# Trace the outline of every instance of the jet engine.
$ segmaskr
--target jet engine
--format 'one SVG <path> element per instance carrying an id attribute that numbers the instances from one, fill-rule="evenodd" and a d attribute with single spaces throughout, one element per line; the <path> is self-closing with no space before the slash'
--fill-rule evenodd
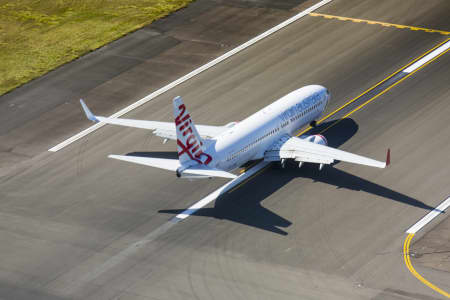
<path id="1" fill-rule="evenodd" d="M 328 143 L 326 139 L 323 135 L 317 134 L 316 135 L 312 135 L 301 137 L 303 139 L 307 141 L 312 143 L 319 144 L 327 146 Z M 325 164 L 321 163 L 319 165 L 319 170 L 322 170 Z M 298 167 L 301 168 L 303 164 L 302 160 L 301 162 L 300 160 L 299 163 Z"/>
<path id="2" fill-rule="evenodd" d="M 318 134 L 314 135 L 306 136 L 304 139 L 307 141 L 317 144 L 326 145 L 324 146 L 328 145 L 327 139 L 322 135 Z"/>

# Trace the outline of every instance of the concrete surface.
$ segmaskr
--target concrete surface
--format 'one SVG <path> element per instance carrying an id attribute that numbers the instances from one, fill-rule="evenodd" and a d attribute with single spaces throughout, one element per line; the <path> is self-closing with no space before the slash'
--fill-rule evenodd
<path id="1" fill-rule="evenodd" d="M 271 169 L 180 223 L 170 222 L 173 214 L 189 206 L 223 184 L 226 180 L 181 181 L 172 173 L 110 160 L 105 155 L 114 153 L 174 151 L 174 143 L 161 144 L 161 140 L 142 130 L 106 127 L 57 153 L 43 152 L 53 141 L 88 125 L 75 102 L 64 105 L 54 104 L 47 112 L 23 114 L 24 122 L 3 135 L 2 172 L 0 179 L 0 299 L 384 299 L 443 299 L 440 295 L 425 286 L 410 274 L 403 261 L 402 248 L 406 229 L 448 196 L 449 112 L 450 55 L 446 54 L 326 133 L 330 143 L 343 149 L 383 160 L 387 146 L 392 149 L 392 166 L 386 171 L 341 163 L 320 172 L 313 165 L 300 169 Z M 295 88 L 312 83 L 327 85 L 333 95 L 328 111 L 335 109 L 446 38 L 442 35 L 319 18 L 307 17 L 130 113 L 126 117 L 171 121 L 171 98 L 182 94 L 197 124 L 222 124 L 241 119 Z M 371 19 L 381 16 L 396 23 L 419 22 L 424 26 L 449 23 L 442 11 L 449 8 L 448 1 L 336 1 L 318 12 Z M 176 46 L 162 51 L 153 59 L 143 61 L 86 92 L 86 100 L 93 99 L 95 112 L 110 113 L 109 100 L 120 107 L 152 91 L 149 76 L 157 59 L 177 59 Z M 235 27 L 237 39 L 247 39 L 245 32 L 260 31 L 268 25 L 257 16 L 263 9 L 274 23 L 299 9 L 220 6 L 211 5 L 199 18 L 215 11 L 216 28 L 226 32 L 227 25 L 245 24 L 241 34 Z M 417 271 L 444 290 L 450 290 L 450 273 L 417 264 Z M 201 31 L 180 32 L 178 36 L 202 36 Z M 209 34 L 230 41 L 235 39 L 213 30 Z M 241 20 L 239 16 L 251 16 L 255 23 Z M 10 94 L 0 102 L 15 101 Z M 191 53 L 197 53 L 197 42 L 192 44 Z M 230 10 L 240 13 L 232 21 Z M 16 121 L 0 118 L 8 126 Z M 432 230 L 434 222 L 424 232 Z"/>

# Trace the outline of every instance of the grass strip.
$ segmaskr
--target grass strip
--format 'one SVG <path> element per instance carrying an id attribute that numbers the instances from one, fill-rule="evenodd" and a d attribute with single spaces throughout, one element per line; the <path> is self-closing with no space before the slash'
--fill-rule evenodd
<path id="1" fill-rule="evenodd" d="M 140 28 L 189 4 L 192 0 L 14 0 L 0 0 L 0 96 L 13 89 L 60 66 L 104 45 L 130 32 Z"/>

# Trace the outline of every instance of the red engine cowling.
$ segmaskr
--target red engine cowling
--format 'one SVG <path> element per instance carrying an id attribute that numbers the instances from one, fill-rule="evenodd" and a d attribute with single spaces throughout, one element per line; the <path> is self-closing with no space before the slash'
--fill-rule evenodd
<path id="1" fill-rule="evenodd" d="M 313 143 L 317 144 L 326 145 L 324 146 L 328 145 L 327 139 L 322 135 L 318 134 L 314 135 L 311 135 L 306 137 L 305 140 L 306 140 Z"/>

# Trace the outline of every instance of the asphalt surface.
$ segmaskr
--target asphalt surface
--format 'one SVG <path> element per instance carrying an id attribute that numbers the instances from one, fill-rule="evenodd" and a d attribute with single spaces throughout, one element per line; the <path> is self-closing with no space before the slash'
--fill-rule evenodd
<path id="1" fill-rule="evenodd" d="M 450 218 L 446 218 L 428 232 L 418 242 L 414 244 L 411 251 L 414 259 L 413 261 L 418 265 L 443 271 L 448 272 L 450 269 L 450 244 L 449 240 L 450 234 Z"/>
<path id="2" fill-rule="evenodd" d="M 49 105 L 47 112 L 23 114 L 24 126 L 4 118 L 0 120 L 16 128 L 3 134 L 4 141 L 12 144 L 3 153 L 0 183 L 0 299 L 420 299 L 442 299 L 440 295 L 419 282 L 404 265 L 402 249 L 406 229 L 448 196 L 448 154 L 450 150 L 449 102 L 450 54 L 445 54 L 325 133 L 332 146 L 382 160 L 388 147 L 392 150 L 392 166 L 385 170 L 340 163 L 319 172 L 314 165 L 299 169 L 270 169 L 181 222 L 171 222 L 172 217 L 223 184 L 226 180 L 182 181 L 171 173 L 110 160 L 105 157 L 112 153 L 175 151 L 175 143 L 162 144 L 160 139 L 143 130 L 105 127 L 56 153 L 43 152 L 54 140 L 87 125 L 79 111 L 66 117 L 63 113 L 78 109 L 74 103 Z M 307 84 L 317 83 L 328 87 L 333 96 L 327 112 L 331 112 L 446 38 L 440 34 L 390 28 L 307 16 L 281 31 L 128 114 L 129 118 L 171 121 L 171 102 L 174 95 L 182 95 L 196 123 L 218 125 L 242 119 L 292 90 Z M 336 1 L 317 12 L 444 30 L 449 30 L 449 1 Z M 146 93 L 148 60 L 143 61 L 88 91 L 86 101 L 113 96 L 118 106 L 133 102 Z M 205 19 L 216 13 L 216 24 L 236 24 L 230 17 L 230 10 L 259 20 L 258 12 L 277 12 L 279 21 L 301 9 L 305 4 L 300 7 L 290 6 L 263 8 L 246 5 L 198 10 Z M 417 264 L 416 269 L 431 282 L 446 291 L 450 290 L 450 271 Z M 441 216 L 415 237 L 419 244 L 423 235 L 449 219 Z M 268 24 L 242 22 L 248 26 L 242 32 L 262 32 Z M 94 111 L 104 114 L 111 112 L 106 100 L 94 104 Z M 176 51 L 168 49 L 155 57 L 175 57 Z M 14 92 L 0 100 L 13 101 Z M 191 30 L 191 36 L 201 36 L 200 31 Z M 330 121 L 343 117 L 338 112 Z M 44 143 L 34 138 L 45 135 Z"/>
<path id="3" fill-rule="evenodd" d="M 285 0 L 276 2 L 263 0 L 249 2 L 245 0 L 199 0 L 181 10 L 146 27 L 63 66 L 1 97 L 0 104 L 0 168 L 6 168 L 32 158 L 75 132 L 85 128 L 86 124 L 79 109 L 79 98 L 85 98 L 93 109 L 109 115 L 147 95 L 153 91 L 173 81 L 269 28 L 276 25 L 296 13 L 288 9 L 300 4 L 300 8 L 310 5 L 303 0 Z"/>

